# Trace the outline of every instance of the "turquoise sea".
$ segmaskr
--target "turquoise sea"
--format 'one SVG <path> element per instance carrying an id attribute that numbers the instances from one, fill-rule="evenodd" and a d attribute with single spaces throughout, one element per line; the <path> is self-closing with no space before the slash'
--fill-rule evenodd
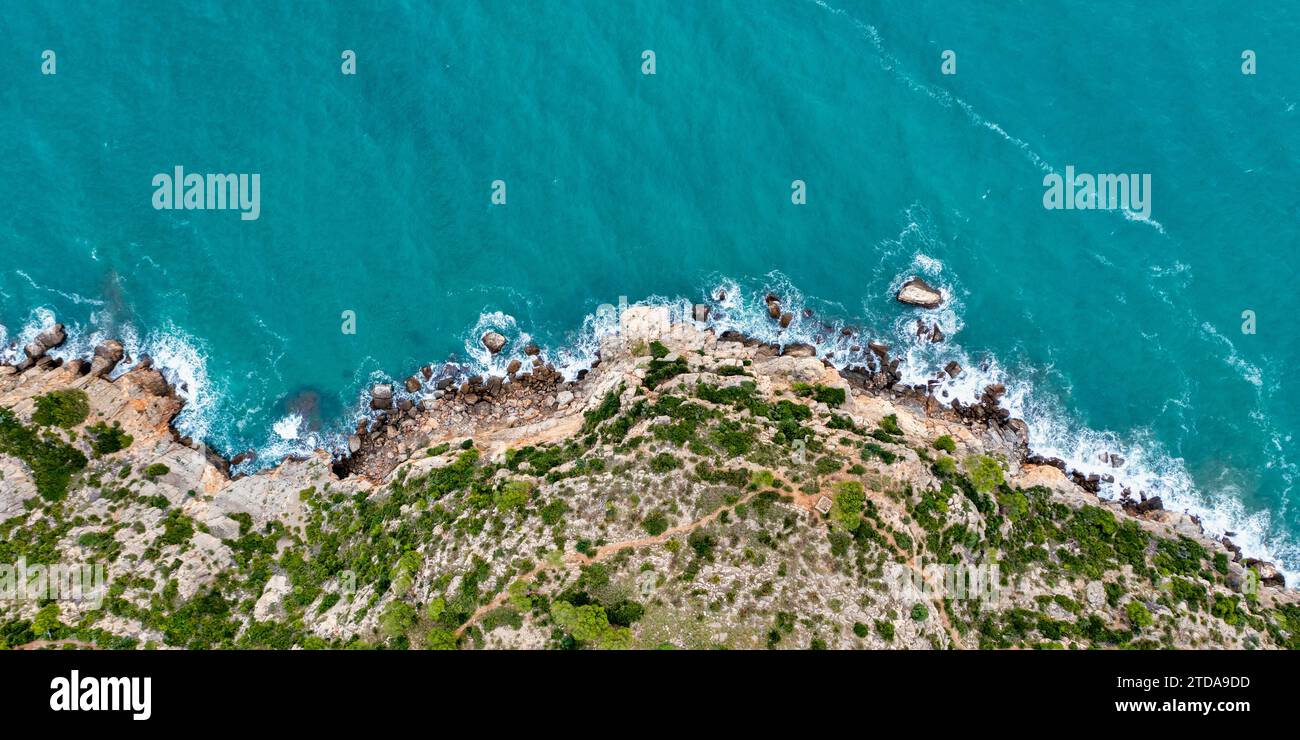
<path id="1" fill-rule="evenodd" d="M 489 326 L 504 331 L 516 353 L 529 336 L 572 373 L 593 357 L 596 306 L 617 301 L 703 300 L 721 286 L 729 293 L 722 323 L 783 341 L 811 340 L 822 320 L 859 326 L 906 354 L 908 379 L 921 379 L 954 358 L 969 370 L 947 391 L 967 398 L 994 378 L 1009 384 L 1008 406 L 1031 423 L 1033 448 L 1200 514 L 1214 531 L 1233 530 L 1248 553 L 1279 559 L 1294 580 L 1300 568 L 1300 509 L 1294 505 L 1300 406 L 1297 275 L 1300 153 L 1300 5 L 1217 2 L 992 2 L 916 0 L 604 0 L 302 3 L 208 0 L 201 2 L 20 3 L 0 14 L 0 163 L 0 346 L 20 341 L 56 317 L 74 330 L 60 356 L 85 355 L 100 337 L 125 337 L 133 356 L 152 354 L 190 398 L 178 426 L 228 454 L 257 448 L 256 467 L 316 445 L 333 445 L 358 416 L 367 384 L 450 358 L 489 370 L 476 338 Z M 1082 172 L 1151 174 L 1151 219 L 1114 212 L 1045 210 L 1043 176 L 1071 165 Z M 260 219 L 243 221 L 235 211 L 154 210 L 152 177 L 178 166 L 195 173 L 260 173 Z M 935 315 L 949 341 L 924 347 L 908 337 L 915 312 L 892 301 L 893 290 L 910 274 L 922 274 L 951 298 Z M 778 338 L 761 309 L 769 289 L 817 312 Z M 491 205 L 492 181 L 506 182 L 507 204 Z M 356 52 L 356 75 L 341 74 L 343 49 Z M 1241 74 L 1244 49 L 1256 52 L 1257 75 Z M 791 204 L 794 179 L 807 183 L 807 204 Z M 957 74 L 941 74 L 943 50 L 956 52 Z M 45 49 L 56 52 L 56 75 L 40 74 Z M 642 75 L 642 51 L 655 51 L 656 74 Z M 356 334 L 341 332 L 343 311 L 356 312 Z M 1096 459 L 1111 450 L 1126 460 L 1117 470 Z M 1255 311 L 1256 333 L 1242 333 L 1245 310 Z"/>

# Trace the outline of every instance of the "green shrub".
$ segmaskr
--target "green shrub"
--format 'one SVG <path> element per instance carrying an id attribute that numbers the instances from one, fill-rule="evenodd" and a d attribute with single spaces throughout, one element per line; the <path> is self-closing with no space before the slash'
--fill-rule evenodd
<path id="1" fill-rule="evenodd" d="M 646 532 L 652 536 L 658 536 L 667 530 L 669 525 L 668 521 L 664 514 L 658 512 L 654 512 L 643 521 L 642 526 Z"/>
<path id="2" fill-rule="evenodd" d="M 81 389 L 65 389 L 51 392 L 35 399 L 36 407 L 32 415 L 32 422 L 38 426 L 57 426 L 65 428 L 71 428 L 85 421 L 90 411 L 88 395 Z"/>
<path id="3" fill-rule="evenodd" d="M 650 468 L 657 473 L 667 473 L 681 466 L 680 461 L 673 455 L 669 453 L 660 453 L 651 458 L 650 463 Z"/>
<path id="4" fill-rule="evenodd" d="M 897 436 L 904 434 L 898 424 L 898 420 L 896 414 L 889 414 L 881 419 L 878 424 L 881 430 L 890 435 Z"/>
<path id="5" fill-rule="evenodd" d="M 532 491 L 532 484 L 527 481 L 519 480 L 506 481 L 497 494 L 496 505 L 502 511 L 522 509 L 527 503 Z"/>
<path id="6" fill-rule="evenodd" d="M 861 525 L 861 516 L 865 506 L 866 497 L 863 485 L 857 481 L 844 481 L 836 484 L 834 497 L 830 515 L 831 519 L 851 531 L 855 530 Z"/>
<path id="7" fill-rule="evenodd" d="M 1135 600 L 1129 602 L 1126 606 L 1126 611 L 1128 619 L 1131 625 L 1138 628 L 1150 626 L 1154 623 L 1151 613 L 1141 602 Z"/>
<path id="8" fill-rule="evenodd" d="M 917 602 L 912 608 L 910 613 L 911 617 L 914 621 L 921 622 L 925 621 L 928 617 L 929 613 L 927 608 L 923 603 Z"/>
<path id="9" fill-rule="evenodd" d="M 114 453 L 127 448 L 132 444 L 133 440 L 132 436 L 123 432 L 119 423 L 115 420 L 110 428 L 106 423 L 101 422 L 88 426 L 86 430 L 90 437 L 92 449 L 95 455 L 100 456 Z"/>
<path id="10" fill-rule="evenodd" d="M 1004 478 L 1002 468 L 996 459 L 985 455 L 971 455 L 964 460 L 963 465 L 970 477 L 972 483 L 977 491 L 981 493 L 991 493 L 1004 483 Z"/>
<path id="11" fill-rule="evenodd" d="M 955 453 L 956 447 L 955 440 L 949 435 L 942 435 L 934 440 L 933 447 L 936 449 L 950 453 L 950 454 Z"/>
<path id="12" fill-rule="evenodd" d="M 153 480 L 163 475 L 169 474 L 170 470 L 168 466 L 162 463 L 155 463 L 145 467 L 142 473 L 148 480 Z"/>

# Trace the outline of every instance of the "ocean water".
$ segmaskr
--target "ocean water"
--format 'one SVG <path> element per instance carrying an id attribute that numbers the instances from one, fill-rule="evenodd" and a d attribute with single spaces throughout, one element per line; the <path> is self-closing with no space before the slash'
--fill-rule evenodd
<path id="1" fill-rule="evenodd" d="M 920 380 L 953 358 L 969 370 L 944 391 L 968 399 L 992 379 L 1008 383 L 1007 405 L 1030 422 L 1032 447 L 1118 481 L 1200 515 L 1213 531 L 1233 530 L 1246 550 L 1300 573 L 1300 517 L 1295 497 L 1300 346 L 1296 339 L 1300 149 L 1299 6 L 1161 2 L 1107 3 L 838 0 L 266 3 L 211 0 L 184 4 L 46 2 L 10 8 L 0 18 L 0 163 L 0 346 L 21 341 L 57 316 L 74 334 L 60 356 L 86 355 L 100 337 L 124 337 L 134 358 L 151 354 L 190 399 L 177 426 L 228 454 L 258 449 L 253 468 L 338 439 L 359 416 L 366 385 L 451 358 L 482 370 L 500 369 L 476 344 L 486 327 L 503 330 L 516 353 L 531 338 L 572 373 L 592 358 L 598 306 L 619 301 L 693 301 L 727 289 L 720 325 L 783 341 L 815 340 L 821 321 L 858 327 L 906 354 L 908 379 Z M 1045 210 L 1043 177 L 1070 165 L 1083 172 L 1150 173 L 1152 213 L 1145 220 L 1114 212 Z M 243 221 L 235 211 L 154 210 L 152 178 L 179 165 L 191 172 L 259 173 L 261 218 Z M 942 287 L 950 301 L 933 313 L 949 340 L 924 346 L 910 337 L 917 312 L 894 303 L 891 292 L 912 273 Z M 761 311 L 769 289 L 817 313 L 778 336 Z M 342 50 L 356 51 L 357 75 L 340 74 Z M 1242 50 L 1255 50 L 1259 73 L 1242 75 Z M 57 74 L 41 75 L 42 50 L 57 53 Z M 941 53 L 957 52 L 957 74 L 941 75 Z M 507 204 L 491 205 L 492 181 L 506 182 Z M 791 204 L 794 179 L 806 181 L 807 204 Z M 644 49 L 656 52 L 656 75 L 640 73 Z M 1097 461 L 1103 451 L 1126 458 L 1118 470 Z M 356 334 L 342 332 L 343 311 L 356 312 Z M 842 346 L 822 345 L 840 363 L 853 361 Z M 1245 310 L 1255 311 L 1256 333 L 1242 333 Z"/>

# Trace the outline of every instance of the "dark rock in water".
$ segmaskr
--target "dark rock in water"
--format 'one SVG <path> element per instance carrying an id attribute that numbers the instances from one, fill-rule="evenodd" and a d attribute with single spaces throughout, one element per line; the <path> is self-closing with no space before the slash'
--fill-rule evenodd
<path id="1" fill-rule="evenodd" d="M 804 318 L 811 318 L 815 313 L 809 308 L 805 308 L 801 311 Z"/>
<path id="2" fill-rule="evenodd" d="M 253 450 L 248 450 L 233 457 L 230 461 L 231 466 L 236 466 L 249 461 L 255 460 L 257 456 L 256 452 Z"/>
<path id="3" fill-rule="evenodd" d="M 936 308 L 943 303 L 942 294 L 919 277 L 913 277 L 904 283 L 896 295 L 896 299 L 900 302 L 924 308 Z"/>
<path id="4" fill-rule="evenodd" d="M 945 336 L 937 323 L 935 323 L 930 334 L 929 341 L 933 343 L 937 343 L 942 342 L 945 338 Z"/>
<path id="5" fill-rule="evenodd" d="M 744 335 L 737 331 L 731 330 L 726 330 L 718 337 L 718 341 L 742 343 L 746 341 Z"/>
<path id="6" fill-rule="evenodd" d="M 767 310 L 770 318 L 776 320 L 780 318 L 781 314 L 781 308 L 780 303 L 774 300 L 767 303 Z"/>
<path id="7" fill-rule="evenodd" d="M 1026 464 L 1037 465 L 1048 465 L 1057 468 L 1065 473 L 1067 467 L 1065 461 L 1059 458 L 1053 457 L 1045 457 L 1041 455 L 1036 454 L 1028 456 L 1025 460 Z"/>
<path id="8" fill-rule="evenodd" d="M 1072 471 L 1070 474 L 1071 479 L 1081 488 L 1090 493 L 1098 493 L 1100 489 L 1101 478 L 1095 474 L 1085 475 L 1077 471 Z"/>
<path id="9" fill-rule="evenodd" d="M 106 340 L 96 346 L 91 364 L 90 374 L 100 378 L 112 372 L 125 356 L 123 344 L 116 340 Z"/>
<path id="10" fill-rule="evenodd" d="M 948 374 L 950 378 L 954 378 L 962 372 L 962 368 L 959 363 L 952 361 L 945 366 L 944 371 Z"/>
<path id="11" fill-rule="evenodd" d="M 448 376 L 439 379 L 435 384 L 435 389 L 445 391 L 452 387 L 454 383 L 454 377 Z"/>
<path id="12" fill-rule="evenodd" d="M 782 352 L 782 356 L 801 357 L 813 357 L 817 354 L 815 348 L 811 345 L 804 343 L 794 343 L 785 346 Z"/>
<path id="13" fill-rule="evenodd" d="M 507 366 L 506 371 L 508 375 L 513 375 L 519 371 L 523 364 L 517 359 L 512 359 Z"/>
<path id="14" fill-rule="evenodd" d="M 872 340 L 868 342 L 868 349 L 880 358 L 882 362 L 887 362 L 888 360 L 889 345 Z"/>
<path id="15" fill-rule="evenodd" d="M 1150 512 L 1163 510 L 1163 502 L 1159 496 L 1152 496 L 1154 497 L 1144 498 L 1138 502 L 1134 502 L 1130 499 L 1125 499 L 1122 503 L 1123 508 L 1130 513 L 1134 515 L 1142 515 Z"/>
<path id="16" fill-rule="evenodd" d="M 482 335 L 481 340 L 482 344 L 493 354 L 499 353 L 505 346 L 507 341 L 505 337 L 496 331 L 488 331 Z"/>
<path id="17" fill-rule="evenodd" d="M 779 320 L 779 324 L 781 328 L 788 328 L 792 322 L 793 318 L 792 313 L 786 312 L 781 314 Z"/>
<path id="18" fill-rule="evenodd" d="M 702 323 L 708 320 L 710 309 L 707 304 L 697 304 L 699 303 L 693 305 L 693 317 L 694 321 Z"/>
<path id="19" fill-rule="evenodd" d="M 433 371 L 431 365 L 424 365 L 420 371 L 423 377 L 426 381 L 432 378 Z"/>
<path id="20" fill-rule="evenodd" d="M 421 383 L 419 379 L 414 376 L 406 378 L 405 385 L 406 391 L 409 393 L 415 393 L 419 391 L 421 387 Z"/>
<path id="21" fill-rule="evenodd" d="M 540 354 L 540 349 L 535 343 L 530 343 L 524 347 L 524 351 L 525 355 L 531 356 L 535 356 Z"/>

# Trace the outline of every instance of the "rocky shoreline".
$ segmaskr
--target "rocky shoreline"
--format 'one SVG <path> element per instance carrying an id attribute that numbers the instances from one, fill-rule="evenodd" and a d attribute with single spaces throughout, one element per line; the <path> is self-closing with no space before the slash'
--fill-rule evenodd
<path id="1" fill-rule="evenodd" d="M 404 380 L 405 397 L 395 399 L 393 384 L 373 384 L 369 390 L 370 417 L 360 420 L 347 441 L 347 451 L 316 450 L 317 455 L 330 455 L 332 473 L 341 480 L 355 474 L 377 484 L 436 436 L 472 437 L 481 426 L 526 426 L 582 408 L 603 388 L 587 379 L 600 368 L 599 355 L 590 368 L 578 371 L 576 380 L 567 381 L 533 343 L 523 349 L 530 361 L 511 360 L 504 376 L 472 374 L 457 365 L 426 365 Z M 864 341 L 870 353 L 866 363 L 837 370 L 827 358 L 820 362 L 836 372 L 856 391 L 893 398 L 910 411 L 1000 436 L 1017 451 L 1019 465 L 1055 467 L 1083 491 L 1097 495 L 1102 483 L 1114 483 L 1114 477 L 1070 469 L 1064 460 L 1035 454 L 1029 449 L 1028 426 L 999 404 L 1007 389 L 1001 384 L 987 385 L 976 403 L 942 402 L 932 393 L 943 377 L 956 378 L 964 369 L 951 362 L 924 385 L 901 384 L 900 358 L 891 358 L 889 344 L 869 339 Z M 231 469 L 255 454 L 250 451 L 227 458 L 198 441 L 177 432 L 170 424 L 185 403 L 146 355 L 123 378 L 149 395 L 169 401 L 166 425 L 176 443 L 198 451 L 228 480 L 240 478 Z M 0 377 L 20 374 L 34 368 L 49 371 L 64 364 L 47 353 L 67 341 L 64 324 L 54 323 L 24 347 L 25 359 L 15 365 L 0 364 Z M 78 376 L 107 378 L 126 356 L 122 342 L 109 339 L 96 346 L 90 359 L 70 359 L 66 368 Z M 734 343 L 751 351 L 754 357 L 816 358 L 816 348 L 804 343 L 779 344 L 765 342 L 734 331 L 723 331 L 716 341 Z M 1246 555 L 1226 534 L 1213 540 L 1233 553 L 1233 561 L 1258 570 L 1265 585 L 1285 588 L 1285 579 L 1273 563 Z M 943 300 L 939 291 L 915 276 L 905 282 L 896 297 L 899 302 L 923 308 L 937 307 Z M 1139 491 L 1137 500 L 1126 487 L 1118 500 L 1124 512 L 1133 517 L 1148 517 L 1165 509 L 1161 498 Z M 768 316 L 783 329 L 791 325 L 792 313 L 782 310 L 780 296 L 767 294 Z M 479 339 L 494 356 L 506 348 L 507 338 L 490 330 Z M 717 306 L 699 303 L 692 305 L 691 319 L 703 325 Z M 647 318 L 637 315 L 630 331 L 625 320 L 622 335 L 653 334 L 645 328 Z M 841 342 L 856 352 L 863 341 L 852 328 L 842 329 Z M 918 318 L 918 336 L 943 341 L 937 323 L 930 329 Z M 669 316 L 654 316 L 651 329 L 678 329 Z M 1117 467 L 1124 460 L 1112 452 L 1108 460 Z M 1195 516 L 1183 514 L 1208 538 Z M 804 319 L 813 315 L 805 308 Z"/>
<path id="2" fill-rule="evenodd" d="M 47 354 L 64 340 L 62 326 L 41 333 L 23 363 L 0 367 L 0 557 L 41 562 L 103 562 L 112 584 L 106 603 L 0 604 L 10 646 L 66 640 L 103 647 L 515 647 L 794 646 L 943 648 L 966 647 L 1300 647 L 1300 598 L 1274 567 L 1205 532 L 1193 516 L 1165 509 L 1157 498 L 1101 500 L 1096 480 L 1030 453 L 1027 426 L 999 405 L 1005 388 L 990 384 L 976 403 L 942 402 L 931 384 L 905 385 L 889 346 L 848 332 L 842 341 L 869 347 L 870 361 L 840 371 L 807 344 L 778 345 L 705 326 L 713 307 L 699 303 L 676 321 L 666 306 L 628 308 L 590 369 L 570 381 L 531 346 L 498 377 L 465 376 L 454 366 L 423 367 L 397 387 L 380 383 L 369 392 L 370 415 L 351 433 L 346 452 L 321 451 L 250 474 L 171 427 L 184 401 L 147 357 L 121 373 L 121 344 L 104 341 L 91 356 L 62 362 Z M 932 596 L 905 583 L 952 565 L 1004 568 L 998 606 Z M 580 626 L 575 611 L 606 619 L 595 633 Z M 486 336 L 484 346 L 504 353 L 509 343 Z M 788 315 L 774 295 L 773 323 Z M 70 460 L 68 471 L 51 470 L 51 459 Z"/>

